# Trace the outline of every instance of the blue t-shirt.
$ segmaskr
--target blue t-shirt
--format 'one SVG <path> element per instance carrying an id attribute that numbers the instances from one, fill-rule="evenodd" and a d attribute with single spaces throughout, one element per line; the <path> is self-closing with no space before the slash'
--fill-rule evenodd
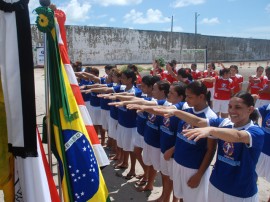
<path id="1" fill-rule="evenodd" d="M 110 117 L 116 120 L 118 120 L 118 108 L 114 106 L 110 106 Z M 115 102 L 117 101 L 113 101 L 111 102 Z"/>
<path id="2" fill-rule="evenodd" d="M 144 131 L 144 139 L 147 144 L 157 148 L 160 148 L 160 130 L 159 128 L 160 122 L 162 118 L 163 117 L 152 114 L 148 114 L 147 120 Z M 165 100 L 158 100 L 157 103 L 159 105 L 169 105 L 169 103 Z"/>
<path id="3" fill-rule="evenodd" d="M 82 79 L 81 79 L 79 83 L 79 86 L 88 85 L 90 85 L 90 82 L 92 85 L 92 82 L 88 80 Z"/>
<path id="4" fill-rule="evenodd" d="M 97 93 L 91 92 L 90 95 L 91 93 L 90 105 L 94 107 L 100 107 L 100 99 L 101 98 L 97 97 Z"/>
<path id="5" fill-rule="evenodd" d="M 136 110 L 129 110 L 124 106 L 120 106 L 122 107 L 118 107 L 118 123 L 124 127 L 128 128 L 132 128 L 136 127 L 136 119 L 137 115 Z M 130 89 L 127 91 L 125 91 L 126 86 L 122 85 L 114 87 L 113 88 L 116 93 L 120 92 L 124 92 L 133 93 L 136 97 L 140 97 L 142 93 L 140 89 L 139 89 L 134 86 Z"/>
<path id="6" fill-rule="evenodd" d="M 111 102 L 111 100 L 109 99 L 105 99 L 101 98 L 100 101 L 100 105 L 101 109 L 109 111 L 110 110 L 110 106 L 107 104 Z M 109 83 L 111 84 L 107 84 L 107 87 L 112 87 L 113 85 L 113 83 Z"/>
<path id="7" fill-rule="evenodd" d="M 264 143 L 263 147 L 262 152 L 267 155 L 270 156 L 270 103 L 269 105 L 265 105 L 261 107 L 258 109 L 260 114 L 262 118 L 262 127 L 261 127 L 265 134 L 264 139 Z"/>
<path id="8" fill-rule="evenodd" d="M 234 143 L 228 142 L 218 139 L 218 148 L 216 162 L 213 169 L 211 174 L 210 181 L 216 188 L 225 193 L 236 197 L 245 198 L 251 197 L 258 192 L 257 187 L 257 175 L 255 170 L 262 147 L 264 139 L 264 133 L 262 129 L 256 125 L 255 126 L 252 121 L 250 123 L 240 128 L 234 128 L 237 130 L 245 130 L 250 136 L 250 145 L 242 143 Z M 218 119 L 209 119 L 209 125 L 211 126 L 223 128 L 233 128 L 234 124 L 228 119 L 216 118 Z"/>
<path id="9" fill-rule="evenodd" d="M 90 105 L 94 107 L 100 107 L 100 99 L 101 98 L 97 97 L 98 93 L 91 92 L 91 94 Z M 101 77 L 100 80 L 100 84 L 105 84 L 105 78 Z"/>
<path id="10" fill-rule="evenodd" d="M 81 92 L 84 101 L 87 102 L 91 100 L 91 93 L 89 93 L 87 94 L 83 92 L 82 94 Z M 88 85 L 92 85 L 94 83 L 92 82 L 87 80 L 83 80 L 83 78 L 80 83 L 80 86 Z"/>
<path id="11" fill-rule="evenodd" d="M 173 116 L 168 118 L 162 117 L 160 121 L 160 144 L 161 152 L 163 153 L 175 145 L 175 141 L 176 137 L 178 122 L 179 124 L 179 119 L 175 116 Z M 182 111 L 186 104 L 185 102 L 180 102 L 174 105 L 176 108 L 177 109 Z M 173 159 L 173 156 L 172 157 Z"/>
<path id="12" fill-rule="evenodd" d="M 110 117 L 116 120 L 118 120 L 118 107 L 112 106 L 110 106 Z M 120 100 L 118 100 L 113 100 L 110 102 L 116 102 Z M 119 86 L 121 85 L 115 84 L 117 85 L 113 85 L 113 87 Z"/>
<path id="13" fill-rule="evenodd" d="M 99 94 L 97 93 L 91 93 L 90 105 L 94 107 L 100 107 L 100 99 L 97 95 Z M 105 84 L 105 78 L 101 77 L 100 80 L 100 84 Z"/>
<path id="14" fill-rule="evenodd" d="M 137 127 L 137 131 L 142 137 L 143 135 L 145 126 L 147 117 L 148 117 L 148 113 L 146 112 L 141 112 L 137 113 L 136 123 Z M 148 101 L 150 101 L 153 99 L 150 97 L 145 97 L 144 99 Z"/>
<path id="15" fill-rule="evenodd" d="M 200 139 L 200 140 L 196 142 L 192 140 L 188 140 L 185 136 L 182 135 L 182 130 L 192 128 L 192 126 L 191 126 L 182 120 L 180 120 L 178 125 L 176 142 L 175 147 L 174 158 L 177 163 L 185 167 L 193 169 L 199 169 L 199 168 L 206 153 L 207 149 L 207 138 Z M 204 118 L 217 118 L 217 115 L 209 108 L 211 107 L 206 107 L 206 108 L 200 111 L 196 112 L 193 107 L 185 110 L 186 111 L 199 117 Z"/>

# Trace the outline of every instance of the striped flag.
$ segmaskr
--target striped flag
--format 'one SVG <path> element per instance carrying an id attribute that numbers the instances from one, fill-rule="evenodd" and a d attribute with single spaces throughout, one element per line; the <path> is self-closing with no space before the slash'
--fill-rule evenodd
<path id="1" fill-rule="evenodd" d="M 28 0 L 4 0 L 6 1 L 0 0 L 0 67 L 5 103 L 7 123 L 9 151 L 13 153 L 16 156 L 26 157 L 29 156 L 37 156 L 36 133 L 35 95 L 34 82 L 34 74 L 32 50 L 32 45 L 28 6 Z"/>
<path id="2" fill-rule="evenodd" d="M 58 161 L 64 198 L 65 201 L 107 201 L 109 200 L 107 188 L 101 172 L 98 165 L 89 137 L 86 135 L 87 131 L 83 121 L 82 117 L 71 88 L 69 84 L 68 77 L 63 63 L 60 56 L 53 12 L 48 8 L 40 7 L 35 10 L 38 15 L 36 22 L 39 30 L 46 33 L 47 39 L 46 37 L 47 48 L 48 68 L 50 83 L 50 99 L 51 97 L 50 119 L 52 127 L 52 145 L 56 147 L 55 155 Z"/>
<path id="3" fill-rule="evenodd" d="M 25 159 L 18 156 L 15 161 L 15 169 L 16 167 L 14 179 L 15 190 L 15 198 L 17 202 L 21 201 L 21 202 L 25 201 L 30 202 L 61 202 L 50 170 L 49 165 L 47 161 L 38 131 L 36 131 L 37 139 L 37 147 L 38 157 L 29 157 Z"/>
<path id="4" fill-rule="evenodd" d="M 0 173 L 0 183 L 1 189 L 3 188 L 5 197 L 5 201 L 10 201 L 47 202 L 52 201 L 56 202 L 60 201 L 50 170 L 46 169 L 48 165 L 46 158 L 40 153 L 44 150 L 37 138 L 39 138 L 36 128 L 35 99 L 34 88 L 34 74 L 30 25 L 28 9 L 28 0 L 0 0 L 0 71 L 1 75 L 0 84 Z M 15 155 L 15 163 L 12 154 L 7 151 L 9 145 L 9 151 Z"/>
<path id="5" fill-rule="evenodd" d="M 67 52 L 66 35 L 64 26 L 65 20 L 65 15 L 63 11 L 57 9 L 57 10 L 54 11 L 58 24 L 59 24 L 60 32 L 57 36 L 58 36 L 58 41 L 60 52 L 61 58 L 64 64 L 72 90 L 81 114 L 83 118 L 84 123 L 87 130 L 87 133 L 91 141 L 94 152 L 98 163 L 100 167 L 102 167 L 110 164 L 109 160 L 102 145 L 101 145 L 96 132 L 93 125 L 91 118 L 88 111 L 86 107 L 81 93 L 79 87 L 74 71 L 70 63 L 70 60 Z M 64 38 L 66 40 L 61 40 Z"/>

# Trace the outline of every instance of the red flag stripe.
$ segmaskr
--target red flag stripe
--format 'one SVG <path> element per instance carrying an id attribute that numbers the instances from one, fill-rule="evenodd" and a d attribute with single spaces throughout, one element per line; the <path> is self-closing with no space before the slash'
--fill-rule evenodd
<path id="1" fill-rule="evenodd" d="M 38 147 L 40 147 L 41 157 L 42 155 L 42 160 L 46 174 L 47 179 L 50 192 L 51 197 L 51 201 L 56 202 L 60 202 L 60 199 L 57 191 L 56 186 L 51 173 L 44 150 L 43 146 L 41 146 L 42 144 L 41 140 L 38 129 L 37 131 L 38 135 Z"/>
<path id="2" fill-rule="evenodd" d="M 90 135 L 89 135 L 92 143 L 92 145 L 99 144 L 100 144 L 100 142 L 98 138 L 98 136 Z M 87 127 L 86 125 L 86 127 L 88 134 L 93 134 L 95 133 L 95 130 L 93 126 L 88 125 Z"/>
<path id="3" fill-rule="evenodd" d="M 67 52 L 63 43 L 59 43 L 59 47 L 62 60 L 63 64 L 64 64 L 67 75 L 74 95 L 79 108 L 83 118 L 84 123 L 86 127 L 88 134 L 89 137 L 91 141 L 95 155 L 100 166 L 105 166 L 110 164 L 109 160 L 98 138 L 98 136 L 94 128 L 91 118 L 83 100 L 83 98 L 79 89 L 78 81 L 77 80 L 73 69 L 70 63 L 70 61 Z M 63 33 L 60 33 L 59 39 L 61 37 Z M 59 30 L 63 32 L 65 30 Z"/>
<path id="4" fill-rule="evenodd" d="M 71 87 L 77 103 L 79 105 L 84 105 L 85 104 L 82 96 L 79 96 L 81 94 L 79 86 L 74 84 L 71 84 Z M 77 95 L 78 93 L 79 95 Z"/>

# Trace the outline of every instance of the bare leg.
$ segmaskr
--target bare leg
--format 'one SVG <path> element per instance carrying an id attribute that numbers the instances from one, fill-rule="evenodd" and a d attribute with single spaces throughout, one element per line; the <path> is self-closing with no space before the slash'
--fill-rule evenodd
<path id="1" fill-rule="evenodd" d="M 129 173 L 130 174 L 134 174 L 135 176 L 135 171 L 136 161 L 136 157 L 134 153 L 135 152 L 129 152 L 131 161 L 131 167 Z"/>
<path id="2" fill-rule="evenodd" d="M 173 202 L 179 202 L 179 199 L 177 198 L 173 195 Z M 184 202 L 182 201 L 184 200 L 180 199 L 181 202 Z"/>
<path id="3" fill-rule="evenodd" d="M 120 157 L 117 155 L 117 148 L 116 141 L 112 138 L 110 138 L 111 149 L 110 156 L 110 160 L 116 160 Z"/>
<path id="4" fill-rule="evenodd" d="M 107 143 L 107 147 L 112 147 L 112 138 L 108 137 Z"/>
<path id="5" fill-rule="evenodd" d="M 173 183 L 172 180 L 170 180 L 169 176 L 165 175 L 161 173 L 162 177 L 162 184 L 163 188 L 161 196 L 157 199 L 157 202 L 169 202 L 170 200 L 170 196 L 172 192 L 173 187 Z"/>
<path id="6" fill-rule="evenodd" d="M 153 167 L 154 166 L 149 166 L 149 171 L 148 182 L 146 186 L 142 188 L 139 188 L 138 191 L 149 191 L 153 190 L 153 186 L 154 182 L 157 172 Z"/>
<path id="7" fill-rule="evenodd" d="M 101 139 L 101 145 L 103 146 L 107 145 L 105 143 L 105 138 L 106 130 L 102 129 L 101 125 L 100 127 L 100 131 Z"/>
<path id="8" fill-rule="evenodd" d="M 143 177 L 144 175 L 143 179 L 141 179 L 145 181 L 148 180 L 148 176 L 145 176 L 146 175 L 146 171 L 147 167 L 144 163 L 142 159 L 142 151 L 143 149 L 139 147 L 135 147 L 134 150 L 135 155 L 137 160 L 138 160 L 140 164 L 143 169 L 144 172 Z"/>
<path id="9" fill-rule="evenodd" d="M 129 180 L 136 176 L 135 172 L 136 158 L 134 152 L 128 152 L 130 156 L 131 162 L 130 170 L 127 174 L 125 178 L 125 179 Z"/>
<path id="10" fill-rule="evenodd" d="M 122 148 L 117 147 L 117 158 L 118 156 L 117 161 L 115 165 L 117 166 L 122 164 L 124 160 L 124 157 Z"/>
<path id="11" fill-rule="evenodd" d="M 99 125 L 94 125 L 95 130 L 97 134 L 98 136 L 99 134 Z"/>
<path id="12" fill-rule="evenodd" d="M 124 166 L 128 167 L 128 166 L 129 152 L 125 151 L 123 151 L 123 161 L 122 166 Z"/>

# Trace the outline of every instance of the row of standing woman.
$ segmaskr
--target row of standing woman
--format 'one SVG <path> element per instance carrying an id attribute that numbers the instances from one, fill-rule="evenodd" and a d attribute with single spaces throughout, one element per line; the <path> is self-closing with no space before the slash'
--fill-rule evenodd
<path id="1" fill-rule="evenodd" d="M 209 63 L 206 70 L 202 71 L 199 71 L 196 64 L 192 64 L 190 68 L 182 68 L 176 71 L 176 61 L 172 60 L 171 62 L 166 64 L 166 72 L 162 67 L 164 64 L 161 59 L 158 59 L 153 62 L 153 69 L 150 73 L 153 75 L 159 75 L 163 79 L 167 80 L 171 83 L 175 81 L 181 81 L 187 84 L 191 82 L 191 80 L 199 80 L 203 82 L 206 86 L 209 93 L 210 101 L 211 108 L 218 114 L 222 117 L 227 118 L 228 116 L 228 103 L 231 97 L 242 90 L 244 79 L 242 75 L 238 72 L 238 66 L 232 64 L 228 69 L 221 63 L 217 63 L 221 66 L 221 70 L 217 73 L 215 63 Z M 270 80 L 270 67 L 265 68 L 261 66 L 258 66 L 255 74 L 248 77 L 248 83 L 247 92 L 251 93 L 255 99 L 255 106 L 259 107 L 270 103 L 270 92 L 268 87 Z M 263 74 L 265 69 L 265 76 Z"/>
<path id="2" fill-rule="evenodd" d="M 231 119 L 218 118 L 207 104 L 207 88 L 201 81 L 196 81 L 186 84 L 179 82 L 171 85 L 166 81 L 159 81 L 159 77 L 153 76 L 147 76 L 142 78 L 141 90 L 134 85 L 136 81 L 136 74 L 131 70 L 126 70 L 121 73 L 117 70 L 111 70 L 110 75 L 113 80 L 113 84 L 102 84 L 94 85 L 84 80 L 82 88 L 86 103 L 93 98 L 99 97 L 103 100 L 109 101 L 106 115 L 100 118 L 95 117 L 100 108 L 96 106 L 88 107 L 94 124 L 107 126 L 108 135 L 118 148 L 116 154 L 113 158 L 118 159 L 115 168 L 127 168 L 129 153 L 131 158 L 131 169 L 125 178 L 129 179 L 135 176 L 135 164 L 137 158 L 144 170 L 141 180 L 136 183 L 139 191 L 152 190 L 157 170 L 162 172 L 163 192 L 157 201 L 169 201 L 172 189 L 174 194 L 174 201 L 181 199 L 189 201 L 258 201 L 256 164 L 260 175 L 265 177 L 269 181 L 269 172 L 265 172 L 270 165 L 268 146 L 270 141 L 269 137 L 268 120 L 270 107 L 266 105 L 257 110 L 262 118 L 262 127 L 257 126 L 253 121 L 257 120 L 254 105 L 254 98 L 247 92 L 238 92 L 228 103 L 228 113 Z M 218 144 L 216 160 L 212 172 L 209 167 L 214 155 Z M 135 108 L 141 112 L 136 113 Z"/>

